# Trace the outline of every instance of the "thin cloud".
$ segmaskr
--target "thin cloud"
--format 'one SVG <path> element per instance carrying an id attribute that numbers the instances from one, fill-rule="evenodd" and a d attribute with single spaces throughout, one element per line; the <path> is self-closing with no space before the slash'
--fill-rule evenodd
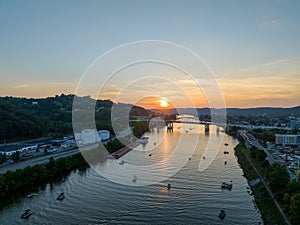
<path id="1" fill-rule="evenodd" d="M 30 85 L 28 84 L 18 84 L 20 85 L 16 85 L 11 88 L 15 89 L 22 89 L 30 87 Z"/>
<path id="2" fill-rule="evenodd" d="M 279 27 L 282 23 L 280 19 L 274 18 L 270 20 L 265 20 L 260 23 L 259 26 L 261 28 L 274 28 Z"/>

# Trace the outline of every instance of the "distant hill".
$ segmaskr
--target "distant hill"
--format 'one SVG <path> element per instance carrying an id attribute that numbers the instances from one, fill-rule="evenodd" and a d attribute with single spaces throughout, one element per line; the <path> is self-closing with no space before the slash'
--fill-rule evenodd
<path id="1" fill-rule="evenodd" d="M 97 129 L 103 129 L 108 130 L 112 133 L 114 133 L 111 123 L 111 109 L 113 105 L 113 102 L 109 100 L 97 100 L 93 99 L 88 96 L 80 97 L 71 94 L 69 95 L 62 94 L 59 96 L 57 95 L 53 97 L 41 98 L 30 98 L 8 97 L 0 97 L 1 104 L 0 127 L 0 143 L 4 140 L 20 139 L 45 136 L 60 137 L 73 133 L 72 122 L 72 117 L 73 101 L 75 97 L 81 100 L 78 106 L 80 110 L 82 104 L 89 102 L 95 102 L 95 120 Z M 131 110 L 130 114 L 137 116 L 148 116 L 153 113 L 149 111 L 137 106 L 128 105 Z M 118 105 L 126 105 L 126 104 L 119 103 Z M 84 119 L 84 115 L 79 118 Z"/>
<path id="2" fill-rule="evenodd" d="M 236 108 L 228 108 L 227 107 L 226 112 L 228 116 L 287 116 L 291 115 L 296 116 L 300 116 L 300 106 L 295 106 L 297 107 L 288 108 L 270 107 L 248 108 L 244 109 Z M 194 110 L 195 109 L 187 108 L 178 108 L 177 110 L 173 109 L 164 110 L 164 113 L 171 115 L 172 114 L 177 114 L 178 112 L 181 114 L 193 114 Z M 211 109 L 207 108 L 197 108 L 197 111 L 199 115 L 210 115 L 211 113 Z M 219 109 L 212 109 L 215 114 L 218 114 L 221 110 Z M 161 110 L 153 109 L 152 110 L 152 111 L 157 112 L 161 112 Z"/>

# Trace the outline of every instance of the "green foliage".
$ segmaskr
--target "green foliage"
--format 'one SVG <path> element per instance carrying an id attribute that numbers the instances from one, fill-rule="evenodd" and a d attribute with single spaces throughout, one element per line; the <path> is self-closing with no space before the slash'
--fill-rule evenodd
<path id="1" fill-rule="evenodd" d="M 19 161 L 20 157 L 20 154 L 17 150 L 16 152 L 12 154 L 12 158 L 11 159 L 15 162 Z"/>
<path id="2" fill-rule="evenodd" d="M 44 165 L 36 165 L 31 167 L 29 166 L 21 170 L 19 169 L 14 172 L 10 171 L 7 171 L 6 174 L 0 174 L 0 197 L 5 197 L 3 196 L 11 195 L 21 190 L 32 187 L 34 185 L 40 185 L 45 184 L 52 180 L 57 178 L 61 178 L 67 174 L 71 171 L 77 168 L 82 165 L 88 166 L 83 158 L 81 154 L 77 154 L 68 158 L 63 158 L 55 160 L 51 157 L 48 164 Z"/>
<path id="3" fill-rule="evenodd" d="M 133 132 L 134 136 L 138 138 L 142 137 L 142 136 L 145 132 L 149 131 L 149 124 L 147 122 L 143 122 L 139 121 L 141 122 L 136 122 L 134 125 Z"/>
<path id="4" fill-rule="evenodd" d="M 285 166 L 283 166 L 277 163 L 275 163 L 273 164 L 267 168 L 267 180 L 268 178 L 270 188 L 275 192 L 277 192 L 282 190 L 285 188 L 289 181 L 289 175 Z"/>
<path id="5" fill-rule="evenodd" d="M 108 142 L 106 148 L 107 146 L 106 150 L 107 149 L 109 153 L 112 153 L 121 148 L 124 146 L 118 139 L 113 139 L 115 140 L 111 141 Z"/>
<path id="6" fill-rule="evenodd" d="M 286 187 L 285 192 L 291 194 L 291 195 L 296 193 L 300 193 L 300 183 L 297 181 L 294 180 L 290 181 Z"/>
<path id="7" fill-rule="evenodd" d="M 226 127 L 226 132 L 227 134 L 236 138 L 237 136 L 237 131 L 241 129 L 242 128 L 238 126 L 235 126 L 231 127 Z"/>
<path id="8" fill-rule="evenodd" d="M 252 158 L 256 158 L 258 150 L 256 149 L 258 148 L 251 148 L 250 153 L 250 154 Z"/>
<path id="9" fill-rule="evenodd" d="M 261 134 L 260 138 L 264 143 L 269 142 L 275 142 L 275 135 L 271 132 L 265 131 L 264 130 Z"/>
<path id="10" fill-rule="evenodd" d="M 31 138 L 41 136 L 42 132 L 42 125 L 36 116 L 29 112 L 19 109 L 8 103 L 0 99 L 0 140 L 7 140 L 16 139 L 20 137 L 27 138 Z"/>
<path id="11" fill-rule="evenodd" d="M 267 154 L 262 150 L 258 150 L 256 154 L 256 156 L 259 162 L 260 161 L 264 161 L 267 156 Z"/>
<path id="12" fill-rule="evenodd" d="M 7 158 L 5 154 L 0 154 L 0 165 L 2 166 L 3 163 L 7 161 Z"/>
<path id="13" fill-rule="evenodd" d="M 261 166 L 264 168 L 266 168 L 271 165 L 269 163 L 267 160 L 263 160 L 261 164 Z"/>
<path id="14" fill-rule="evenodd" d="M 82 97 L 77 97 L 73 95 L 67 95 L 61 94 L 60 96 L 50 97 L 39 99 L 31 99 L 11 97 L 4 97 L 0 98 L 0 140 L 7 140 L 33 138 L 44 136 L 49 136 L 57 138 L 73 133 L 72 122 L 73 98 L 80 98 L 80 100 L 73 115 L 76 121 L 80 121 L 82 129 L 89 128 L 94 124 L 88 124 L 89 121 L 85 121 L 86 113 L 90 113 L 94 111 L 89 109 L 85 109 L 85 104 L 90 103 L 95 105 L 95 117 L 96 127 L 99 130 L 104 129 L 109 130 L 111 134 L 115 134 L 111 124 L 111 108 L 114 103 L 109 100 L 94 100 L 88 96 Z M 122 109 L 124 105 L 129 108 L 131 116 L 148 116 L 154 114 L 152 112 L 140 107 L 122 104 L 118 104 Z M 32 104 L 32 102 L 37 102 L 37 104 Z M 125 119 L 129 119 L 126 116 Z"/>
<path id="15" fill-rule="evenodd" d="M 292 224 L 299 224 L 300 218 L 300 194 L 297 194 L 293 195 L 290 199 L 290 217 L 289 217 Z"/>
<path id="16" fill-rule="evenodd" d="M 264 222 L 264 224 L 280 224 L 284 225 L 285 223 L 282 217 L 270 196 L 262 183 L 260 183 L 255 186 L 251 188 L 255 196 L 255 200 L 262 214 L 262 218 Z M 238 161 L 241 166 L 248 181 L 258 178 L 257 174 L 253 169 L 246 157 L 245 154 L 248 154 L 247 150 L 248 151 L 250 156 L 251 152 L 246 148 L 244 144 L 240 144 L 235 147 L 235 153 L 237 157 Z M 253 160 L 254 161 L 257 159 Z"/>

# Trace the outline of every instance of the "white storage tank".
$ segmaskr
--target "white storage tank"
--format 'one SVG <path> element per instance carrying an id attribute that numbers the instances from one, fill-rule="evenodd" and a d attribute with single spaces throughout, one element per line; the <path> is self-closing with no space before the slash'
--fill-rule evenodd
<path id="1" fill-rule="evenodd" d="M 100 140 L 104 140 L 104 141 L 109 139 L 110 137 L 110 132 L 107 130 L 100 130 L 99 129 L 98 134 L 100 138 Z"/>
<path id="2" fill-rule="evenodd" d="M 84 129 L 86 130 L 82 130 L 81 135 L 81 140 L 83 144 L 91 144 L 97 142 L 95 141 L 99 141 L 99 138 L 97 133 L 96 130 L 90 129 Z"/>
<path id="3" fill-rule="evenodd" d="M 74 136 L 75 140 L 77 141 L 81 140 L 81 133 L 75 133 Z"/>

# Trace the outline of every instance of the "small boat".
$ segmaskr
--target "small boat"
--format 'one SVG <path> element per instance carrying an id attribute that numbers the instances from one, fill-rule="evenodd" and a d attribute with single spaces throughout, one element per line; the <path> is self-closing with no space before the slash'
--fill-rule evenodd
<path id="1" fill-rule="evenodd" d="M 167 188 L 170 189 L 171 188 L 171 184 L 169 183 L 168 182 Z"/>
<path id="2" fill-rule="evenodd" d="M 137 181 L 137 177 L 135 175 L 132 180 L 133 184 L 134 183 Z"/>
<path id="3" fill-rule="evenodd" d="M 223 145 L 227 146 L 230 144 L 226 143 Z"/>
<path id="4" fill-rule="evenodd" d="M 65 194 L 63 192 L 61 193 L 60 194 L 57 198 L 57 200 L 58 200 L 62 201 L 65 197 Z"/>
<path id="5" fill-rule="evenodd" d="M 143 137 L 140 139 L 140 143 L 145 144 L 149 143 L 148 142 L 149 137 Z"/>
<path id="6" fill-rule="evenodd" d="M 229 152 L 227 151 L 222 152 L 225 154 L 229 154 Z"/>
<path id="7" fill-rule="evenodd" d="M 189 157 L 189 160 L 191 160 L 191 157 Z"/>
<path id="8" fill-rule="evenodd" d="M 27 198 L 31 198 L 35 196 L 39 196 L 38 195 L 37 193 L 30 192 L 27 196 Z"/>
<path id="9" fill-rule="evenodd" d="M 229 184 L 225 182 L 222 182 L 221 184 L 221 188 L 228 188 L 226 189 L 231 190 L 232 188 L 232 183 Z"/>
<path id="10" fill-rule="evenodd" d="M 154 145 L 156 145 L 156 142 L 154 142 Z"/>
<path id="11" fill-rule="evenodd" d="M 224 164 L 227 165 L 227 161 L 225 161 Z"/>
<path id="12" fill-rule="evenodd" d="M 222 220 L 225 218 L 226 214 L 225 210 L 221 210 L 219 214 L 219 218 Z"/>
<path id="13" fill-rule="evenodd" d="M 26 219 L 24 218 L 29 218 L 33 213 L 34 212 L 30 209 L 29 209 L 25 210 L 25 211 L 21 216 L 21 218 Z"/>

